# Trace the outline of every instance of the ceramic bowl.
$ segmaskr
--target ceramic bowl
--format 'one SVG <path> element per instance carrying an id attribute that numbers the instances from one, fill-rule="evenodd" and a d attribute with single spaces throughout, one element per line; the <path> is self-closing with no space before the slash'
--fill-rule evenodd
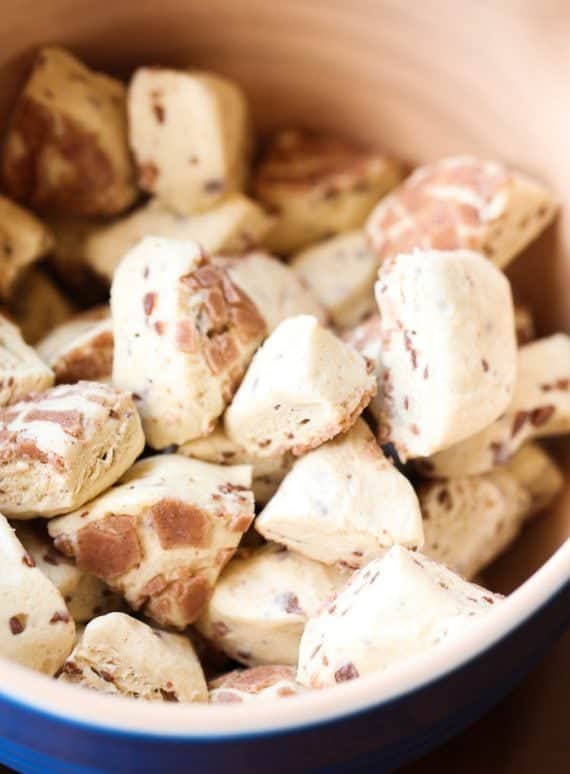
<path id="1" fill-rule="evenodd" d="M 77 0 L 3 0 L 0 30 L 0 118 L 9 111 L 37 46 L 48 42 L 66 45 L 92 65 L 123 75 L 139 63 L 205 66 L 233 76 L 247 89 L 258 125 L 264 130 L 284 124 L 301 124 L 336 131 L 415 163 L 458 152 L 471 152 L 501 159 L 545 180 L 558 191 L 563 207 L 559 222 L 513 264 L 510 275 L 516 287 L 535 308 L 540 334 L 570 329 L 570 165 L 568 157 L 567 41 L 570 36 L 570 8 L 563 2 L 455 3 L 444 0 L 414 3 L 385 0 L 288 0 L 287 4 L 269 0 L 160 0 L 123 0 L 116 2 Z M 269 705 L 207 706 L 145 704 L 79 691 L 0 660 L 0 761 L 22 772 L 201 772 L 389 771 L 459 731 L 505 694 L 560 634 L 570 618 L 570 493 L 568 489 L 548 514 L 535 520 L 508 554 L 488 570 L 486 581 L 495 591 L 514 592 L 469 635 L 388 673 Z M 553 447 L 562 465 L 570 472 L 569 445 L 562 442 Z"/>

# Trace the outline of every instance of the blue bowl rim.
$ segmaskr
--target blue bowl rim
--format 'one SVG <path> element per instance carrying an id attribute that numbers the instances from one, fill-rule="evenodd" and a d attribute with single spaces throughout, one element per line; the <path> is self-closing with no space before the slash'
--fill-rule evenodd
<path id="1" fill-rule="evenodd" d="M 271 713 L 267 712 L 268 704 L 224 705 L 206 705 L 147 703 L 120 697 L 111 697 L 84 691 L 79 702 L 77 687 L 63 684 L 0 658 L 0 701 L 78 728 L 122 737 L 166 739 L 173 742 L 194 741 L 205 743 L 238 738 L 254 738 L 316 727 L 325 723 L 357 716 L 379 707 L 408 697 L 416 691 L 448 677 L 467 666 L 470 661 L 487 652 L 508 636 L 524 626 L 570 587 L 570 538 L 538 571 L 483 619 L 472 631 L 452 642 L 445 642 L 431 651 L 390 670 L 334 687 L 335 702 L 328 701 L 330 690 L 310 692 L 271 705 Z"/>

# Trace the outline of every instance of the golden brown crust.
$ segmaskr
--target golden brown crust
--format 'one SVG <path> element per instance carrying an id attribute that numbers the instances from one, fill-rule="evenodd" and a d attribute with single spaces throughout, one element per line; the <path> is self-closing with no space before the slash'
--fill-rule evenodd
<path id="1" fill-rule="evenodd" d="M 170 582 L 163 588 L 153 594 L 146 602 L 146 612 L 161 625 L 169 625 L 170 621 L 181 616 L 173 614 L 175 610 L 179 610 L 187 623 L 193 623 L 198 617 L 211 592 L 210 583 L 202 576 L 195 576 L 185 572 L 180 574 L 180 577 Z M 156 589 L 161 586 L 157 583 Z M 146 585 L 147 592 L 150 586 Z"/>
<path id="2" fill-rule="evenodd" d="M 127 515 L 121 515 L 109 514 L 106 518 L 95 521 L 82 528 L 77 534 L 76 561 L 79 568 L 84 571 L 106 580 L 110 580 L 123 574 L 139 564 L 142 558 L 142 549 L 139 542 L 134 518 Z"/>
<path id="3" fill-rule="evenodd" d="M 330 440 L 340 434 L 344 433 L 351 428 L 375 395 L 377 390 L 375 383 L 371 387 L 363 392 L 355 408 L 338 421 L 338 423 L 332 424 L 322 433 L 317 438 L 313 438 L 309 444 L 298 445 L 292 448 L 292 454 L 296 456 L 300 456 Z"/>
<path id="4" fill-rule="evenodd" d="M 167 549 L 178 547 L 191 546 L 202 548 L 208 544 L 211 531 L 211 525 L 208 513 L 194 505 L 171 499 L 164 499 L 152 506 L 151 513 L 151 519 L 153 527 L 158 536 L 161 547 Z"/>
<path id="5" fill-rule="evenodd" d="M 194 305 L 199 298 L 198 322 L 200 328 L 194 329 L 183 321 L 177 326 L 177 344 L 182 351 L 192 353 L 200 346 L 203 351 L 210 371 L 214 375 L 235 369 L 231 380 L 231 390 L 237 385 L 245 369 L 241 361 L 241 347 L 258 341 L 266 332 L 265 322 L 249 297 L 232 283 L 226 271 L 210 263 L 209 259 L 204 258 L 203 262 L 196 270 L 180 279 L 180 288 L 183 304 L 188 306 Z"/>

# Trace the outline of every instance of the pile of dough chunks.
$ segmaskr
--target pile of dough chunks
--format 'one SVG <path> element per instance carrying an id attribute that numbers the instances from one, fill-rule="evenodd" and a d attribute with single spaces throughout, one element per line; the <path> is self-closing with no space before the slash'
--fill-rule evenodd
<path id="1" fill-rule="evenodd" d="M 553 502 L 564 480 L 538 439 L 570 432 L 570 338 L 563 332 L 537 339 L 531 309 L 515 301 L 503 269 L 554 220 L 557 204 L 547 187 L 498 162 L 465 156 L 445 158 L 406 175 L 396 161 L 337 137 L 293 127 L 256 144 L 247 103 L 240 86 L 219 75 L 194 69 L 138 68 L 127 85 L 85 66 L 70 52 L 47 47 L 39 52 L 4 132 L 0 214 L 0 656 L 67 682 L 108 694 L 156 701 L 231 703 L 277 700 L 396 667 L 470 631 L 504 599 L 474 582 L 485 567 L 508 548 L 526 523 Z"/>

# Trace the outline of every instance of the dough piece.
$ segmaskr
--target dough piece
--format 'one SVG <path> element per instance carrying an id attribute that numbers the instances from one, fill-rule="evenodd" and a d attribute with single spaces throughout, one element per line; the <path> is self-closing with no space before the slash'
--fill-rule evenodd
<path id="1" fill-rule="evenodd" d="M 17 103 L 9 124 L 3 158 L 4 183 L 8 194 L 37 208 L 78 215 L 111 215 L 126 209 L 138 197 L 134 181 L 134 170 L 127 142 L 125 87 L 120 81 L 91 70 L 62 48 L 46 47 L 39 52 L 31 74 Z"/>
<path id="2" fill-rule="evenodd" d="M 29 393 L 43 390 L 51 386 L 54 380 L 54 375 L 51 369 L 42 361 L 33 348 L 25 343 L 18 328 L 0 314 L 0 407 L 4 407 L 8 404 L 17 401 Z"/>
<path id="3" fill-rule="evenodd" d="M 42 521 L 19 521 L 14 524 L 15 534 L 38 568 L 53 584 L 61 594 L 67 603 L 69 598 L 76 587 L 83 573 L 75 566 L 71 560 L 56 550 L 45 528 L 46 522 Z"/>
<path id="4" fill-rule="evenodd" d="M 557 206 L 551 191 L 541 184 L 496 162 L 485 161 L 469 156 L 458 156 L 444 159 L 418 169 L 401 184 L 393 193 L 378 204 L 367 221 L 366 231 L 372 245 L 382 262 L 401 253 L 409 253 L 413 248 L 448 250 L 468 249 L 480 252 L 499 268 L 503 268 L 548 226 L 556 214 Z"/>
<path id="5" fill-rule="evenodd" d="M 118 695 L 150 701 L 177 702 L 206 702 L 208 698 L 207 686 L 200 664 L 189 639 L 185 637 L 157 630 L 123 613 L 115 612 L 97 618 L 87 625 L 81 638 L 64 665 L 58 679 L 64 682 L 77 685 L 111 695 Z"/>
<path id="6" fill-rule="evenodd" d="M 381 266 L 376 290 L 382 326 L 382 356 L 383 412 L 380 440 L 394 443 L 401 459 L 430 455 L 476 433 L 493 421 L 506 409 L 514 391 L 517 357 L 511 288 L 503 274 L 479 254 L 464 250 L 452 251 L 416 250 L 410 254 L 402 254 Z"/>
<path id="7" fill-rule="evenodd" d="M 533 314 L 531 308 L 527 305 L 515 302 L 514 310 L 515 314 L 515 326 L 517 342 L 519 347 L 531 342 L 536 338 L 536 329 Z"/>
<path id="8" fill-rule="evenodd" d="M 124 609 L 125 605 L 123 599 L 99 579 L 92 575 L 81 573 L 78 583 L 67 601 L 69 611 L 76 623 L 86 623 L 98 616 Z"/>
<path id="9" fill-rule="evenodd" d="M 35 564 L 34 560 L 21 544 L 4 516 L 0 514 L 0 560 L 2 568 L 0 575 L 0 656 L 52 676 L 60 667 L 72 649 L 75 637 L 75 625 L 69 614 L 62 596 L 57 589 Z"/>
<path id="10" fill-rule="evenodd" d="M 7 299 L 13 294 L 15 286 L 26 270 L 35 262 L 49 251 L 53 245 L 53 236 L 47 226 L 43 223 L 30 212 L 4 196 L 0 196 L 0 298 Z"/>
<path id="11" fill-rule="evenodd" d="M 13 518 L 24 519 L 39 516 L 49 517 L 72 511 L 110 487 L 131 466 L 145 446 L 140 420 L 131 396 L 107 386 L 92 382 L 80 382 L 74 385 L 64 385 L 30 396 L 0 411 L 0 510 Z"/>
<path id="12" fill-rule="evenodd" d="M 273 457 L 263 457 L 248 453 L 244 448 L 230 439 L 224 431 L 223 423 L 219 422 L 212 433 L 205 437 L 188 442 L 179 447 L 177 451 L 187 457 L 222 465 L 250 465 L 252 469 L 253 480 L 252 485 L 256 504 L 266 504 L 275 493 L 279 485 L 291 467 L 292 459 L 290 454 L 277 455 Z"/>
<path id="13" fill-rule="evenodd" d="M 242 549 L 227 567 L 219 580 L 203 613 L 196 624 L 199 631 L 229 656 L 247 665 L 276 664 L 296 665 L 300 640 L 307 619 L 315 614 L 347 581 L 350 575 L 346 571 L 321 564 L 274 544 L 268 544 L 256 549 Z"/>
<path id="14" fill-rule="evenodd" d="M 357 568 L 382 555 L 395 543 L 418 549 L 423 543 L 422 519 L 417 497 L 412 486 L 385 456 L 365 422 L 360 418 L 349 432 L 319 447 L 297 460 L 274 496 L 256 520 L 255 527 L 266 539 L 275 541 L 316 560 L 329 564 L 340 563 Z"/>
<path id="15" fill-rule="evenodd" d="M 537 443 L 528 443 L 522 447 L 503 468 L 509 471 L 526 490 L 531 498 L 529 514 L 531 516 L 536 514 L 548 507 L 560 492 L 564 485 L 564 476 L 558 466 L 544 450 Z"/>
<path id="16" fill-rule="evenodd" d="M 440 480 L 427 483 L 420 488 L 419 494 L 424 522 L 425 543 L 424 554 L 470 580 L 508 548 L 520 532 L 526 521 L 536 512 L 549 504 L 559 492 L 563 484 L 563 478 L 557 467 L 539 447 L 531 445 L 518 452 L 509 465 L 479 476 Z"/>
<path id="17" fill-rule="evenodd" d="M 215 259 L 216 263 L 226 269 L 232 281 L 244 292 L 248 295 L 257 307 L 266 323 L 269 334 L 285 319 L 302 314 L 312 314 L 323 326 L 327 321 L 327 313 L 307 288 L 306 284 L 285 264 L 277 258 L 261 252 L 252 252 L 240 257 L 219 257 Z"/>
<path id="18" fill-rule="evenodd" d="M 395 545 L 382 559 L 376 559 L 354 575 L 330 606 L 307 623 L 300 646 L 297 679 L 303 686 L 321 688 L 385 670 L 424 654 L 444 641 L 458 638 L 471 630 L 502 598 L 474 584 L 466 582 L 449 570 L 416 552 Z"/>
<path id="19" fill-rule="evenodd" d="M 54 585 L 63 596 L 69 612 L 76 624 L 88 622 L 97 615 L 120 609 L 122 605 L 122 599 L 113 592 L 98 578 L 85 574 L 69 559 L 56 550 L 44 527 L 45 523 L 17 522 L 16 535 L 37 566 Z"/>
<path id="20" fill-rule="evenodd" d="M 380 317 L 378 313 L 374 313 L 361 322 L 359 325 L 347 330 L 343 332 L 340 338 L 355 349 L 363 356 L 371 360 L 375 363 L 379 363 L 381 359 L 382 348 L 381 325 Z"/>
<path id="21" fill-rule="evenodd" d="M 111 300 L 115 344 L 112 383 L 136 394 L 148 444 L 157 450 L 209 434 L 234 393 L 257 347 L 266 335 L 265 323 L 251 300 L 233 284 L 225 271 L 213 265 L 197 243 L 147 237 L 129 252 L 116 272 L 112 287 Z"/>
<path id="22" fill-rule="evenodd" d="M 266 239 L 266 245 L 271 252 L 289 254 L 327 237 L 361 227 L 370 212 L 379 199 L 398 183 L 401 177 L 400 169 L 393 161 L 379 154 L 361 150 L 345 140 L 309 130 L 289 129 L 276 133 L 255 172 L 253 187 L 256 198 L 278 215 L 277 223 Z"/>
<path id="23" fill-rule="evenodd" d="M 82 508 L 60 519 L 50 522 L 49 531 L 59 551 L 74 557 L 79 568 L 102 579 L 114 590 L 124 596 L 133 609 L 142 610 L 161 625 L 183 629 L 196 618 L 207 599 L 222 569 L 233 554 L 243 534 L 249 527 L 254 515 L 253 494 L 249 491 L 252 470 L 247 466 L 222 467 L 188 459 L 176 454 L 148 458 L 134 465 L 118 484 Z"/>
<path id="24" fill-rule="evenodd" d="M 369 247 L 363 231 L 351 231 L 316 244 L 297 254 L 293 259 L 291 266 L 327 311 L 336 327 L 343 329 L 356 325 L 377 309 L 374 295 L 374 286 L 380 261 Z"/>
<path id="25" fill-rule="evenodd" d="M 114 342 L 113 337 L 113 329 L 109 305 L 104 305 L 75 316 L 55 329 L 39 342 L 37 350 L 42 359 L 53 369 L 57 383 L 72 383 L 82 380 L 97 381 L 109 383 L 112 375 Z"/>
<path id="26" fill-rule="evenodd" d="M 230 438 L 255 455 L 272 456 L 291 451 L 297 456 L 318 446 L 351 427 L 375 394 L 375 379 L 369 368 L 370 364 L 326 329 L 322 328 L 313 316 L 300 315 L 286 320 L 279 325 L 256 354 L 225 416 L 225 428 Z"/>
<path id="27" fill-rule="evenodd" d="M 85 241 L 85 257 L 89 265 L 96 273 L 110 282 L 118 265 L 126 253 L 146 236 L 165 237 L 172 239 L 197 241 L 208 254 L 240 254 L 257 246 L 271 226 L 273 219 L 255 202 L 240 194 L 234 194 L 208 212 L 187 216 L 173 213 L 155 199 L 114 223 L 94 229 Z"/>
<path id="28" fill-rule="evenodd" d="M 25 341 L 30 345 L 34 345 L 51 330 L 71 317 L 74 313 L 74 308 L 72 304 L 46 274 L 40 268 L 34 268 L 27 272 L 19 283 L 7 307 L 9 314 L 16 322 Z"/>
<path id="29" fill-rule="evenodd" d="M 219 75 L 200 70 L 186 71 L 155 67 L 136 70 L 130 85 L 128 99 L 130 142 L 137 162 L 139 183 L 144 190 L 159 197 L 166 205 L 184 214 L 208 210 L 227 195 L 243 189 L 249 158 L 249 114 L 245 95 L 235 83 Z"/>
<path id="30" fill-rule="evenodd" d="M 294 668 L 290 666 L 276 665 L 264 665 L 242 670 L 235 670 L 212 680 L 209 684 L 209 701 L 214 704 L 239 703 L 254 701 L 265 701 L 286 698 L 301 693 L 305 690 L 296 681 Z"/>
<path id="31" fill-rule="evenodd" d="M 376 421 L 380 421 L 382 414 L 382 361 L 381 357 L 382 349 L 382 339 L 380 315 L 375 312 L 357 326 L 347 330 L 341 336 L 342 340 L 355 349 L 364 357 L 371 361 L 374 365 L 374 373 L 377 385 L 377 392 L 367 408 Z"/>
<path id="32" fill-rule="evenodd" d="M 48 223 L 55 236 L 55 246 L 47 258 L 48 265 L 58 281 L 82 307 L 89 307 L 104 302 L 108 296 L 108 283 L 97 275 L 94 270 L 87 262 L 87 243 L 92 234 L 97 233 L 104 228 L 112 228 L 108 221 L 103 219 L 59 216 L 48 217 Z M 128 215 L 114 222 L 122 223 Z"/>
<path id="33" fill-rule="evenodd" d="M 477 434 L 429 458 L 417 461 L 416 465 L 423 474 L 432 477 L 455 477 L 480 474 L 508 461 L 512 456 L 526 441 L 542 437 L 570 433 L 570 336 L 560 333 L 530 343 L 520 348 L 518 358 L 518 372 L 514 394 L 504 414 Z"/>

